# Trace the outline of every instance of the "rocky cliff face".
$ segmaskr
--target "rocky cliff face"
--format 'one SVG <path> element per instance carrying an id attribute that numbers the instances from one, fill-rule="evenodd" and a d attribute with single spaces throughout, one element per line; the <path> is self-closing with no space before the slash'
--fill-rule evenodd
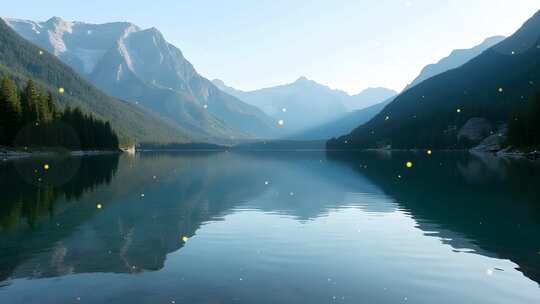
<path id="1" fill-rule="evenodd" d="M 481 141 L 477 146 L 472 149 L 472 151 L 479 152 L 497 152 L 505 148 L 508 136 L 508 124 L 503 124 L 498 127 L 496 131 L 493 132 L 488 136 Z"/>

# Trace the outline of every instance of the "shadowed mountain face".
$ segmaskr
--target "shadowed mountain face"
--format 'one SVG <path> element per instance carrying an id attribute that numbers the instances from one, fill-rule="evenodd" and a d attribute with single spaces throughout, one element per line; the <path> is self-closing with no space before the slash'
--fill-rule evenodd
<path id="1" fill-rule="evenodd" d="M 503 36 L 495 36 L 486 39 L 481 44 L 469 49 L 461 49 L 452 51 L 450 55 L 433 64 L 428 65 L 422 69 L 420 75 L 415 78 L 412 83 L 407 86 L 404 91 L 419 84 L 420 83 L 434 76 L 459 67 L 476 57 L 486 50 L 497 44 L 506 38 Z"/>
<path id="2" fill-rule="evenodd" d="M 68 22 L 56 17 L 44 22 L 7 19 L 8 24 L 24 38 L 53 54 L 108 94 L 142 106 L 174 122 L 191 133 L 197 139 L 211 141 L 216 138 L 271 136 L 277 125 L 256 107 L 248 105 L 216 88 L 211 82 L 198 74 L 179 49 L 168 43 L 156 28 L 142 29 L 131 23 L 88 24 L 80 22 Z"/>
<path id="3" fill-rule="evenodd" d="M 445 148 L 470 147 L 468 143 L 458 141 L 458 131 L 472 118 L 483 118 L 493 125 L 499 125 L 507 122 L 513 113 L 525 107 L 529 99 L 539 88 L 540 76 L 540 11 L 526 22 L 518 32 L 461 66 L 426 80 L 401 94 L 378 115 L 364 125 L 354 130 L 351 134 L 329 142 L 328 146 L 341 149 L 375 147 L 390 145 L 395 148 Z"/>

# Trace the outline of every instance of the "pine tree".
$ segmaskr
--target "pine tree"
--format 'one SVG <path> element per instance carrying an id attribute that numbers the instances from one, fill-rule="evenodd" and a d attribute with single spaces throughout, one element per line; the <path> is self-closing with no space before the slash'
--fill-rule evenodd
<path id="1" fill-rule="evenodd" d="M 22 96 L 21 105 L 22 103 L 23 120 L 25 124 L 33 124 L 37 122 L 38 118 L 38 110 L 37 108 L 39 96 L 35 85 L 33 81 L 29 80 L 23 92 Z"/>
<path id="2" fill-rule="evenodd" d="M 55 120 L 58 119 L 59 114 L 56 108 L 56 107 L 52 93 L 49 92 L 47 95 L 46 102 L 47 107 L 50 114 L 50 116 L 51 120 Z"/>
<path id="3" fill-rule="evenodd" d="M 58 110 L 52 94 L 43 90 L 38 90 L 31 79 L 19 95 L 15 84 L 10 78 L 2 78 L 0 85 L 0 145 L 12 145 L 36 147 L 56 147 L 60 146 L 70 149 L 96 149 L 100 150 L 109 149 L 117 149 L 119 145 L 118 137 L 109 123 L 97 119 L 92 115 L 83 113 L 79 108 L 67 108 L 63 111 Z M 13 142 L 16 137 L 18 142 Z"/>
<path id="4" fill-rule="evenodd" d="M 0 87 L 0 126 L 2 127 L 4 135 L 3 134 L 2 144 L 11 145 L 14 138 L 21 125 L 22 115 L 21 105 L 19 97 L 17 93 L 17 88 L 14 82 L 9 77 L 5 77 L 1 80 Z"/>
<path id="5" fill-rule="evenodd" d="M 49 99 L 50 93 L 46 93 L 42 91 L 43 92 L 40 92 L 36 101 L 37 101 L 36 107 L 37 111 L 37 118 L 36 120 L 41 123 L 47 123 L 52 121 L 52 115 L 50 107 Z"/>

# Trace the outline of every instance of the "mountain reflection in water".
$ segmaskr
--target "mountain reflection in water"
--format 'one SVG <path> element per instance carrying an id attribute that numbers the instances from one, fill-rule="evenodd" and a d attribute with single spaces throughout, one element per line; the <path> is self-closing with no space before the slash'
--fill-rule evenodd
<path id="1" fill-rule="evenodd" d="M 437 238 L 442 246 L 451 246 L 456 254 L 471 254 L 511 261 L 519 271 L 532 280 L 540 283 L 540 214 L 539 201 L 540 169 L 537 164 L 457 153 L 382 153 L 368 152 L 355 154 L 314 152 L 200 153 L 145 153 L 135 155 L 28 159 L 0 164 L 0 188 L 3 194 L 0 200 L 0 278 L 5 286 L 0 289 L 0 299 L 23 301 L 9 292 L 19 284 L 18 279 L 41 279 L 93 273 L 140 274 L 159 271 L 163 277 L 177 272 L 165 262 L 172 255 L 181 260 L 183 250 L 202 229 L 215 231 L 197 258 L 213 261 L 220 256 L 214 246 L 225 252 L 240 243 L 245 250 L 274 231 L 283 230 L 282 238 L 267 242 L 269 253 L 258 263 L 245 258 L 243 267 L 261 267 L 259 275 L 266 273 L 270 284 L 277 289 L 273 272 L 292 270 L 279 268 L 284 264 L 299 265 L 312 262 L 311 270 L 326 263 L 319 254 L 332 251 L 337 260 L 354 254 L 354 241 L 360 236 L 349 231 L 355 216 L 370 221 L 382 221 L 373 233 L 400 238 L 392 226 L 385 226 L 387 216 L 398 216 L 400 224 L 412 219 L 425 238 Z M 248 216 L 244 222 L 257 219 L 260 223 L 254 231 L 238 231 L 231 218 Z M 325 289 L 310 294 L 309 288 L 298 294 L 289 290 L 281 295 L 267 296 L 270 303 L 291 292 L 299 299 L 308 299 Z M 375 242 L 371 251 L 356 254 L 383 263 L 377 256 L 377 240 L 364 233 L 361 238 Z M 311 234 L 302 241 L 293 241 L 296 234 L 314 224 L 321 234 Z M 249 293 L 245 290 L 243 299 L 256 299 L 262 292 L 259 285 Z M 219 279 L 224 273 L 215 268 L 213 283 L 226 289 L 227 284 Z M 391 259 L 409 258 L 406 252 L 384 252 Z M 186 301 L 199 301 L 200 293 L 195 291 L 184 295 Z M 329 220 L 335 215 L 346 216 L 341 226 Z M 275 218 L 280 227 L 265 221 L 262 214 Z M 288 257 L 274 255 L 283 248 L 289 248 Z M 419 265 L 430 268 L 430 260 L 419 259 Z M 354 298 L 355 289 L 351 287 L 342 292 Z M 225 302 L 220 294 L 212 294 L 211 300 Z M 373 301 L 386 301 L 379 295 L 371 295 Z M 351 246 L 350 253 L 345 253 L 340 246 Z M 536 300 L 539 291 L 536 283 L 536 294 L 529 295 Z M 419 241 L 419 247 L 410 252 L 423 252 Z M 405 167 L 407 162 L 413 162 L 413 168 Z M 336 231 L 327 235 L 328 226 Z M 342 270 L 343 275 L 353 276 L 346 270 Z M 299 224 L 290 227 L 290 219 Z M 50 169 L 44 170 L 43 164 L 49 164 Z M 243 234 L 245 240 L 236 239 Z"/>

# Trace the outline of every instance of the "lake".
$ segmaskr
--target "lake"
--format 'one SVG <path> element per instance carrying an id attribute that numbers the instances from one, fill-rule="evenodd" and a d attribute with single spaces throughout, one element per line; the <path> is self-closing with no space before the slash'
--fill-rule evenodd
<path id="1" fill-rule="evenodd" d="M 520 160 L 509 160 L 463 153 L 414 153 L 366 152 L 351 154 L 336 152 L 207 152 L 149 153 L 133 155 L 109 155 L 85 157 L 57 157 L 16 160 L 0 163 L 0 303 L 170 303 L 540 303 L 540 165 Z"/>

